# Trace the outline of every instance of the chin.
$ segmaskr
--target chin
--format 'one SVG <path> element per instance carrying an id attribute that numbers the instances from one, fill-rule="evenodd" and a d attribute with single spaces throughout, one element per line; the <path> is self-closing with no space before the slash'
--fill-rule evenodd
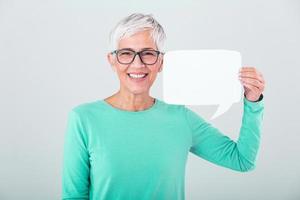
<path id="1" fill-rule="evenodd" d="M 129 88 L 129 91 L 134 94 L 138 95 L 139 94 L 143 94 L 148 93 L 148 89 L 146 88 Z"/>

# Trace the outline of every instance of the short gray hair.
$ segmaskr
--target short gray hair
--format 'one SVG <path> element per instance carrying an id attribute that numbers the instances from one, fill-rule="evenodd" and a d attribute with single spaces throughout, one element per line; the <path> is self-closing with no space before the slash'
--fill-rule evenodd
<path id="1" fill-rule="evenodd" d="M 147 30 L 152 30 L 151 32 L 151 36 L 159 51 L 163 51 L 164 42 L 166 38 L 166 36 L 162 26 L 155 20 L 152 14 L 151 14 L 134 13 L 124 18 L 111 30 L 110 35 L 109 41 L 110 45 L 110 50 L 112 51 L 116 49 L 120 40 L 125 37 L 128 37 L 135 34 L 135 33 Z"/>

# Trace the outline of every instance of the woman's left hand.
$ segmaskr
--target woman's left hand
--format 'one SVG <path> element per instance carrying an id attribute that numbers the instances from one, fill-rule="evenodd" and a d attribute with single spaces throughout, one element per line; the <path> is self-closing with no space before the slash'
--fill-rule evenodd
<path id="1" fill-rule="evenodd" d="M 254 67 L 242 67 L 239 72 L 239 78 L 244 88 L 245 93 L 244 94 L 246 98 L 250 101 L 257 101 L 264 90 L 265 86 L 265 81 L 262 74 Z"/>

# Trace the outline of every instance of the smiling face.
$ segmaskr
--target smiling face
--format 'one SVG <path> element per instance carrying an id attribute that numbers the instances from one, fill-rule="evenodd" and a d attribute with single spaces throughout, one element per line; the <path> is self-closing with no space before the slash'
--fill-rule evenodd
<path id="1" fill-rule="evenodd" d="M 149 95 L 149 90 L 156 78 L 158 72 L 162 72 L 163 62 L 163 56 L 160 54 L 156 63 L 152 65 L 147 65 L 143 63 L 137 54 L 134 60 L 131 64 L 120 64 L 117 59 L 116 55 L 109 54 L 108 55 L 108 60 L 112 67 L 115 72 L 117 72 L 120 82 L 120 90 L 134 94 Z M 142 31 L 135 34 L 129 37 L 123 38 L 119 41 L 118 49 L 129 49 L 133 50 L 137 52 L 146 49 L 150 49 L 157 50 L 155 43 L 150 35 L 150 30 L 145 30 L 147 31 Z M 133 78 L 136 77 L 141 77 L 133 74 L 142 74 L 142 75 L 146 74 L 145 78 Z"/>

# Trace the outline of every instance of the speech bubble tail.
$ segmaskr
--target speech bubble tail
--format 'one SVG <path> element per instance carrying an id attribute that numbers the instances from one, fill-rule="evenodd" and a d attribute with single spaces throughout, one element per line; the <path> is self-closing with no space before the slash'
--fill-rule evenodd
<path id="1" fill-rule="evenodd" d="M 232 104 L 228 103 L 230 104 L 222 104 L 219 106 L 218 106 L 217 110 L 211 118 L 211 120 L 212 120 L 226 112 L 230 108 Z"/>

